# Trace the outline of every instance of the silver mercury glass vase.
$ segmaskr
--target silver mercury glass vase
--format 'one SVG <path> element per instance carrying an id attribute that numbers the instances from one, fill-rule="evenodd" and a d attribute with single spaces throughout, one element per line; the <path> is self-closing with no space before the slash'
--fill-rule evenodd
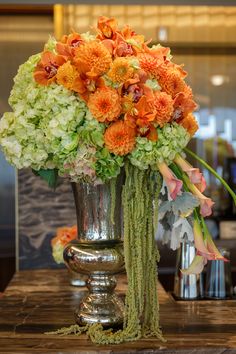
<path id="1" fill-rule="evenodd" d="M 89 291 L 81 301 L 76 311 L 76 322 L 81 325 L 100 323 L 105 327 L 113 327 L 121 325 L 123 321 L 124 311 L 124 303 L 114 292 L 116 285 L 116 280 L 114 275 L 124 270 L 124 261 L 122 235 L 123 231 L 123 224 L 121 198 L 122 190 L 123 178 L 122 174 L 117 178 L 115 190 L 116 198 L 114 208 L 114 221 L 111 220 L 111 188 L 109 183 L 95 186 L 91 184 L 81 183 L 72 183 L 72 187 L 74 195 L 77 215 L 78 231 L 78 240 L 75 240 L 68 244 L 64 251 L 64 259 L 66 264 L 72 271 L 89 275 L 86 284 Z"/>

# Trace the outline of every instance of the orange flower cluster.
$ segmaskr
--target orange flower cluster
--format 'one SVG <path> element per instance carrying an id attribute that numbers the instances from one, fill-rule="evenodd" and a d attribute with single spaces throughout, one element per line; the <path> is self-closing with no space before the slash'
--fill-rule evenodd
<path id="1" fill-rule="evenodd" d="M 71 241 L 77 238 L 77 226 L 75 225 L 71 227 L 61 227 L 57 229 L 57 233 L 55 237 L 53 239 L 52 237 L 51 244 L 53 248 L 56 244 L 59 244 L 64 247 L 67 244 Z"/>
<path id="2" fill-rule="evenodd" d="M 184 80 L 187 74 L 182 67 L 171 62 L 169 54 L 169 48 L 158 46 L 149 47 L 143 36 L 136 34 L 128 25 L 119 31 L 115 18 L 100 17 L 97 26 L 97 34 L 93 37 L 84 36 L 74 32 L 58 41 L 54 52 L 46 51 L 42 53 L 40 62 L 36 66 L 34 73 L 35 81 L 42 85 L 49 85 L 53 82 L 63 86 L 77 94 L 85 101 L 94 118 L 105 125 L 104 139 L 105 145 L 110 152 L 119 155 L 126 155 L 134 149 L 136 136 L 145 137 L 153 141 L 158 140 L 157 128 L 174 121 L 182 125 L 192 136 L 198 128 L 192 113 L 196 108 L 191 89 Z"/>

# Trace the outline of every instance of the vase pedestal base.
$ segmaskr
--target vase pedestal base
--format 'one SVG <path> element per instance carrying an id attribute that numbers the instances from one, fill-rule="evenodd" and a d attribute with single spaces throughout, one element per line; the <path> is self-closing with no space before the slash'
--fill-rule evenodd
<path id="1" fill-rule="evenodd" d="M 123 324 L 124 314 L 124 303 L 117 295 L 113 293 L 114 294 L 90 294 L 82 300 L 78 308 L 75 312 L 76 323 L 80 325 L 99 323 L 103 325 L 103 327 L 118 327 Z"/>
<path id="2" fill-rule="evenodd" d="M 116 285 L 116 281 L 115 277 L 110 275 L 104 274 L 92 274 L 87 281 L 87 286 L 89 290 L 89 294 L 83 298 L 80 304 L 78 309 L 75 313 L 76 317 L 76 321 L 79 325 L 83 325 L 97 323 L 101 323 L 105 327 L 111 327 L 118 326 L 122 325 L 124 316 L 124 303 L 114 292 Z"/>
<path id="3" fill-rule="evenodd" d="M 115 293 L 116 281 L 115 274 L 119 273 L 124 270 L 123 242 L 109 242 L 89 244 L 74 242 L 68 245 L 64 252 L 64 256 L 67 266 L 74 271 L 81 272 L 87 274 L 88 276 L 86 283 L 88 289 L 88 293 L 81 301 L 75 313 L 76 320 L 77 324 L 82 325 L 98 323 L 102 324 L 105 327 L 116 327 L 122 325 L 124 318 L 124 304 L 121 298 Z"/>

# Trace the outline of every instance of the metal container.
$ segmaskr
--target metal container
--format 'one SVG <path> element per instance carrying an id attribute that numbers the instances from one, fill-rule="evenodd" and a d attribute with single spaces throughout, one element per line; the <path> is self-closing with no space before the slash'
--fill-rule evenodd
<path id="1" fill-rule="evenodd" d="M 175 275 L 174 294 L 177 299 L 184 300 L 192 300 L 201 298 L 203 295 L 203 281 L 201 273 L 198 275 L 194 274 L 186 275 L 181 272 L 181 269 L 187 269 L 190 265 L 196 253 L 195 248 L 193 243 L 189 241 L 182 241 L 177 253 L 176 271 Z"/>
<path id="2" fill-rule="evenodd" d="M 231 272 L 230 262 L 225 262 L 222 260 L 211 260 L 213 261 L 208 261 L 206 273 L 205 297 L 209 299 L 231 299 L 233 295 L 232 279 Z M 218 249 L 224 258 L 230 260 L 230 254 L 229 250 L 222 248 Z"/>
<path id="3" fill-rule="evenodd" d="M 116 280 L 114 275 L 124 270 L 124 261 L 122 235 L 123 229 L 123 223 L 121 203 L 121 199 L 123 179 L 122 173 L 117 179 L 115 189 L 114 219 L 112 223 L 111 212 L 113 207 L 111 197 L 111 188 L 110 184 L 97 185 L 97 186 L 83 183 L 79 184 L 72 184 L 76 207 L 78 227 L 78 241 L 73 241 L 65 248 L 64 255 L 65 262 L 72 271 L 89 275 L 86 284 L 89 291 L 82 300 L 76 312 L 76 322 L 81 325 L 96 323 L 100 323 L 104 326 L 117 326 L 122 324 L 124 313 L 124 303 L 115 293 Z"/>

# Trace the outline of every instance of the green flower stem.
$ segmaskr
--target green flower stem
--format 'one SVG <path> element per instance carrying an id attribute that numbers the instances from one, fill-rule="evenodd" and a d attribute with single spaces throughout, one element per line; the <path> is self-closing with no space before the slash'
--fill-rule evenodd
<path id="1" fill-rule="evenodd" d="M 229 193 L 231 196 L 236 206 L 236 195 L 234 192 L 223 178 L 210 166 L 202 159 L 197 155 L 187 148 L 184 148 L 184 151 L 191 156 L 201 163 L 204 167 L 210 171 L 223 185 Z"/>
<path id="2" fill-rule="evenodd" d="M 194 218 L 197 222 L 201 229 L 203 237 L 204 242 L 206 242 L 207 238 L 207 234 L 209 234 L 207 227 L 207 226 L 204 219 L 200 213 L 199 207 L 195 208 L 193 213 L 194 217 Z"/>
<path id="3" fill-rule="evenodd" d="M 204 235 L 208 233 L 209 233 L 207 226 L 204 219 L 202 215 L 199 215 L 201 222 Z"/>
<path id="4" fill-rule="evenodd" d="M 198 223 L 199 225 L 200 223 L 201 216 L 199 212 L 199 208 L 195 208 L 193 212 L 194 218 Z"/>
<path id="5" fill-rule="evenodd" d="M 196 212 L 198 216 L 198 219 L 202 228 L 203 236 L 205 242 L 206 240 L 210 238 L 212 241 L 213 243 L 213 241 L 208 229 L 204 218 L 200 213 L 199 209 L 196 209 Z"/>
<path id="6" fill-rule="evenodd" d="M 186 192 L 190 192 L 190 191 L 187 185 L 185 177 L 187 177 L 184 171 L 180 170 L 182 169 L 174 163 L 173 163 L 169 166 L 170 168 L 174 173 L 178 179 L 182 180 L 184 189 Z"/>

